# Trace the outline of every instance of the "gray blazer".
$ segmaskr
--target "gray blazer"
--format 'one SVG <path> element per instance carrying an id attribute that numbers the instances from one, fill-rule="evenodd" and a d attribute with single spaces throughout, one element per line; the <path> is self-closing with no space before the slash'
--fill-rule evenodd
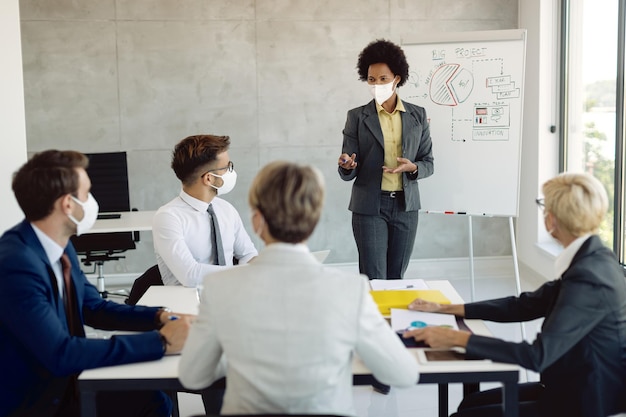
<path id="1" fill-rule="evenodd" d="M 418 364 L 379 312 L 369 292 L 369 285 L 365 276 L 352 274 L 320 264 L 306 249 L 283 243 L 266 245 L 252 263 L 210 274 L 205 278 L 200 309 L 185 345 L 180 362 L 180 380 L 185 387 L 203 389 L 223 374 L 222 353 L 227 357 L 227 385 L 222 414 L 260 414 L 289 413 L 355 415 L 352 392 L 352 357 L 357 354 L 378 380 L 388 385 L 408 387 L 416 384 L 418 377 Z"/>
<path id="2" fill-rule="evenodd" d="M 339 175 L 344 181 L 354 180 L 349 208 L 352 212 L 368 215 L 379 215 L 382 174 L 382 167 L 384 163 L 384 140 L 374 100 L 365 105 L 351 110 L 347 113 L 347 119 L 343 134 L 344 135 L 342 152 L 349 155 L 356 154 L 357 167 L 352 171 L 338 167 Z M 417 180 L 428 177 L 433 174 L 434 169 L 431 140 L 428 122 L 424 108 L 402 101 L 407 112 L 401 112 L 402 122 L 402 155 L 417 165 L 418 171 L 417 175 L 403 174 L 403 187 L 405 195 L 406 211 L 418 211 L 421 207 L 419 189 Z"/>

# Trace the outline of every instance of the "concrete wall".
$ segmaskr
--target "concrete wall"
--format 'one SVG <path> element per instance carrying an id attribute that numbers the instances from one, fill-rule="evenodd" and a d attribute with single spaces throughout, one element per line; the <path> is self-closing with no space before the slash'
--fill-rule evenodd
<path id="1" fill-rule="evenodd" d="M 140 209 L 155 209 L 177 195 L 180 187 L 169 167 L 170 153 L 176 141 L 195 133 L 229 134 L 232 139 L 231 157 L 239 175 L 237 188 L 227 196 L 249 226 L 249 212 L 246 196 L 250 181 L 261 166 L 278 158 L 314 164 L 326 175 L 328 194 L 323 218 L 309 244 L 313 250 L 332 248 L 329 262 L 356 262 L 357 256 L 347 208 L 351 184 L 341 181 L 336 173 L 336 160 L 341 148 L 342 132 L 347 110 L 371 100 L 365 85 L 359 81 L 355 68 L 358 53 L 368 42 L 381 37 L 397 42 L 437 31 L 464 31 L 518 28 L 518 0 L 481 0 L 460 2 L 456 0 L 260 0 L 182 0 L 49 0 L 45 1 L 21 0 L 21 9 L 28 149 L 30 153 L 50 148 L 72 148 L 85 152 L 128 151 L 132 205 Z M 421 218 L 413 258 L 467 257 L 467 219 L 424 214 Z M 511 255 L 507 219 L 475 219 L 474 224 L 475 256 Z M 105 266 L 110 272 L 137 272 L 154 263 L 150 233 L 143 233 L 139 250 L 128 254 L 128 259 Z"/>

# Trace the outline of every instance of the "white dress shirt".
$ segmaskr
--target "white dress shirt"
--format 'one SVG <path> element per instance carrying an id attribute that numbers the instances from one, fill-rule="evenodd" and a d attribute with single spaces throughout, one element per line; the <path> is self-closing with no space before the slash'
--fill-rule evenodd
<path id="1" fill-rule="evenodd" d="M 237 211 L 229 202 L 217 197 L 211 200 L 219 226 L 225 258 L 227 266 L 214 265 L 215 252 L 212 244 L 210 215 L 207 213 L 208 203 L 192 197 L 182 190 L 178 197 L 161 207 L 154 216 L 153 225 L 153 240 L 158 265 L 164 285 L 182 285 L 188 287 L 197 287 L 206 275 L 233 266 L 233 258 L 237 258 L 240 264 L 244 264 L 257 255 L 257 251 L 245 229 Z"/>
<path id="2" fill-rule="evenodd" d="M 556 259 L 554 264 L 555 278 L 560 278 L 564 272 L 568 269 L 574 257 L 579 250 L 583 244 L 592 234 L 586 234 L 579 237 L 570 243 L 559 255 Z"/>
<path id="3" fill-rule="evenodd" d="M 227 357 L 226 376 L 228 381 L 221 414 L 322 414 L 355 415 L 352 390 L 352 363 L 355 352 L 380 382 L 394 386 L 411 386 L 417 383 L 419 375 L 417 361 L 381 315 L 369 292 L 369 283 L 364 275 L 351 274 L 323 265 L 302 245 L 274 243 L 265 247 L 253 263 L 210 275 L 205 278 L 198 316 L 191 329 L 183 350 L 179 370 L 179 379 L 186 388 L 204 389 L 223 374 L 221 356 Z"/>
<path id="4" fill-rule="evenodd" d="M 31 222 L 31 225 L 42 246 L 54 273 L 57 283 L 57 287 L 61 300 L 64 295 L 64 280 L 60 258 L 63 255 L 64 249 L 40 229 Z"/>

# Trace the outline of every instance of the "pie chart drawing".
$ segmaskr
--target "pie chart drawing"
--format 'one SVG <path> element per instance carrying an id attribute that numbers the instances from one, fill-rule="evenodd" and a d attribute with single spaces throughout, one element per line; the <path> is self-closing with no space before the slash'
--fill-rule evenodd
<path id="1" fill-rule="evenodd" d="M 473 89 L 474 83 L 474 79 L 472 73 L 458 64 L 445 64 L 437 68 L 430 81 L 430 98 L 434 103 L 445 106 L 456 106 L 460 103 L 463 103 L 470 95 Z"/>

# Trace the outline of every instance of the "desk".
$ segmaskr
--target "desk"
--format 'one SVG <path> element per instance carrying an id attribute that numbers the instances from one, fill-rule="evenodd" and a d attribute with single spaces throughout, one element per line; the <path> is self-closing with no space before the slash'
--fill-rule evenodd
<path id="1" fill-rule="evenodd" d="M 157 361 L 109 367 L 84 371 L 79 377 L 78 382 L 81 398 L 82 416 L 87 417 L 95 416 L 95 393 L 100 390 L 144 390 L 185 391 L 178 379 L 178 363 L 181 356 L 169 356 Z M 504 390 L 504 417 L 518 417 L 518 397 L 517 386 L 520 368 L 516 365 L 487 362 L 465 362 L 461 361 L 457 364 L 430 364 L 420 366 L 419 384 L 439 384 L 439 416 L 448 416 L 448 383 L 476 384 L 482 382 L 502 382 Z M 190 305 L 197 309 L 198 299 L 195 289 L 180 287 L 167 286 L 163 287 L 150 287 L 137 304 L 164 306 L 169 306 L 175 310 L 184 313 L 183 307 L 188 310 Z M 354 385 L 372 384 L 371 372 L 358 357 L 353 362 Z M 426 281 L 430 288 L 440 290 L 454 303 L 463 301 L 448 281 Z M 469 328 L 477 334 L 489 335 L 490 333 L 481 320 L 465 320 Z M 415 355 L 418 349 L 411 349 Z"/>
<path id="2" fill-rule="evenodd" d="M 97 219 L 93 227 L 89 230 L 89 234 L 102 233 L 127 232 L 138 231 L 152 231 L 152 221 L 156 211 L 132 211 L 128 212 L 121 212 L 121 217 L 117 219 Z"/>
<path id="3" fill-rule="evenodd" d="M 152 231 L 152 221 L 156 211 L 131 211 L 129 212 L 120 212 L 120 218 L 114 219 L 98 219 L 86 235 L 93 234 L 114 233 L 125 232 L 148 231 Z M 93 259 L 97 267 L 97 286 L 98 290 L 105 299 L 107 296 L 107 292 L 105 286 L 105 280 L 103 272 L 103 263 L 108 260 L 117 259 L 117 257 L 111 257 L 109 253 L 108 255 L 97 256 L 102 259 Z"/>

